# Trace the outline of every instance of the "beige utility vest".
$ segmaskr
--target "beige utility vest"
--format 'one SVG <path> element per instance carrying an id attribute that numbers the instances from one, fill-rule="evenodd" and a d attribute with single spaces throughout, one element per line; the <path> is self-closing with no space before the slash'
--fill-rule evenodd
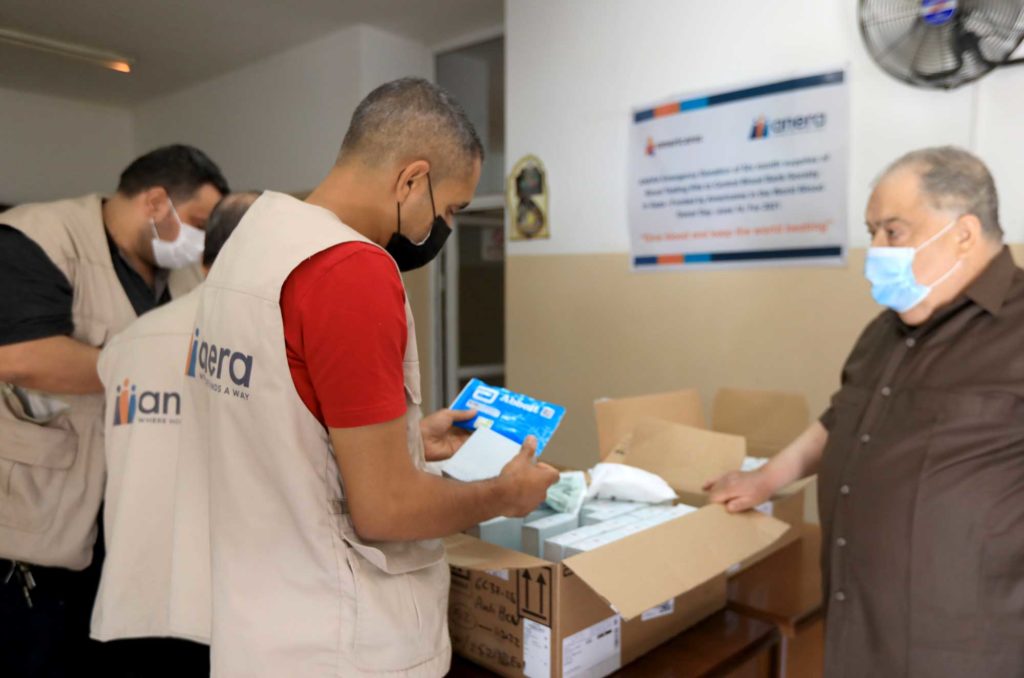
<path id="1" fill-rule="evenodd" d="M 199 290 L 143 315 L 109 342 L 100 354 L 98 369 L 108 397 L 105 424 L 107 478 L 103 505 L 106 553 L 92 619 L 91 636 L 100 640 L 141 637 L 181 636 L 193 640 L 190 635 L 173 633 L 169 624 L 170 575 L 175 514 L 177 461 L 182 414 L 184 377 L 180 358 L 194 327 Z M 193 603 L 208 606 L 208 598 Z"/>
<path id="2" fill-rule="evenodd" d="M 0 384 L 4 397 L 0 407 L 0 557 L 35 564 L 81 570 L 89 565 L 97 532 L 97 515 L 103 492 L 103 394 L 74 395 L 31 393 L 32 398 L 44 400 L 60 413 L 34 413 L 25 392 L 9 384 Z M 0 214 L 0 223 L 8 224 L 35 241 L 73 287 L 73 339 L 98 348 L 137 317 L 115 272 L 103 224 L 101 195 L 90 195 L 81 198 L 20 206 Z M 171 294 L 186 292 L 195 272 L 185 272 L 170 279 Z"/>
<path id="3" fill-rule="evenodd" d="M 287 361 L 279 299 L 283 284 L 293 269 L 312 255 L 344 242 L 369 242 L 328 211 L 279 193 L 267 192 L 254 203 L 225 246 L 202 289 L 196 327 L 186 362 L 188 389 L 195 404 L 198 439 L 206 441 L 209 469 L 209 504 L 212 592 L 211 660 L 214 677 L 286 676 L 321 677 L 377 675 L 442 676 L 449 670 L 450 650 L 446 623 L 449 574 L 441 542 L 365 543 L 358 537 L 345 507 L 342 483 L 327 431 L 310 413 L 295 390 Z M 404 363 L 409 452 L 417 468 L 425 467 L 420 427 L 419 367 L 412 316 L 407 303 L 408 339 Z"/>

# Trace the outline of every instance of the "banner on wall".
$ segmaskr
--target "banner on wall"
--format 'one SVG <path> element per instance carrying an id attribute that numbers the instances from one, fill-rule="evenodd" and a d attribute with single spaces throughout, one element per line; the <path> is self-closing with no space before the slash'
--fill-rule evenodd
<path id="1" fill-rule="evenodd" d="M 846 211 L 848 115 L 848 90 L 844 71 L 836 70 L 726 91 L 673 98 L 633 110 L 630 138 L 628 213 L 634 270 L 661 270 L 762 265 L 842 264 L 847 242 Z"/>

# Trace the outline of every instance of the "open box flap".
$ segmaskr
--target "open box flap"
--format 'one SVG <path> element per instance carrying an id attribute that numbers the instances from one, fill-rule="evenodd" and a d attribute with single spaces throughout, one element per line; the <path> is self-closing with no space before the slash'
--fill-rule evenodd
<path id="1" fill-rule="evenodd" d="M 642 418 L 651 417 L 671 422 L 693 426 L 699 428 L 707 428 L 699 393 L 695 388 L 665 393 L 652 394 L 626 398 L 597 400 L 594 404 L 598 435 L 600 459 L 604 460 L 624 437 L 631 432 Z"/>
<path id="2" fill-rule="evenodd" d="M 701 494 L 703 485 L 730 471 L 740 469 L 746 454 L 746 443 L 742 437 L 715 432 L 645 417 L 636 427 L 622 462 L 649 471 L 663 477 L 675 491 L 691 494 Z"/>
<path id="3" fill-rule="evenodd" d="M 526 569 L 551 564 L 542 559 L 485 542 L 465 534 L 457 534 L 443 539 L 448 562 L 451 566 L 473 570 Z"/>
<path id="4" fill-rule="evenodd" d="M 568 558 L 562 562 L 627 620 L 709 581 L 737 563 L 769 546 L 784 535 L 789 528 L 785 523 L 756 512 L 729 515 L 721 505 L 710 505 L 690 514 L 591 551 Z"/>

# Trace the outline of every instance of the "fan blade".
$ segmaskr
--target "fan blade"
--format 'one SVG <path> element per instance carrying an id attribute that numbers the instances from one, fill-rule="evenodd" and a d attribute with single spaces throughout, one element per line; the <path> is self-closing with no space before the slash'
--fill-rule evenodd
<path id="1" fill-rule="evenodd" d="M 1024 27 L 1024 9 L 1017 8 L 1016 17 L 1012 24 L 996 23 L 992 17 L 992 12 L 981 10 L 973 11 L 965 15 L 964 22 L 975 34 L 989 36 L 994 33 L 1000 38 L 1008 42 L 1019 42 L 1021 32 Z"/>
<path id="2" fill-rule="evenodd" d="M 918 43 L 923 40 L 926 35 L 923 22 L 916 22 L 908 32 L 895 39 L 882 50 L 876 53 L 875 57 L 880 62 L 888 57 L 893 51 L 902 46 L 908 46 L 911 40 L 917 39 Z"/>
<path id="3" fill-rule="evenodd" d="M 962 65 L 962 60 L 958 51 L 955 47 L 955 34 L 952 28 L 953 24 L 944 24 L 937 30 L 930 31 L 919 45 L 910 62 L 911 70 L 922 77 L 928 78 L 955 73 Z M 950 55 L 953 61 L 952 68 L 947 67 L 946 55 Z"/>

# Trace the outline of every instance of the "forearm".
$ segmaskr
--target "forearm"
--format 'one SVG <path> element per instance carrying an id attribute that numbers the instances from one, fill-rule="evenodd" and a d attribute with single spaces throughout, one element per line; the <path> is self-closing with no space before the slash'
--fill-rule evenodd
<path id="1" fill-rule="evenodd" d="M 817 473 L 825 446 L 828 439 L 828 431 L 819 421 L 815 421 L 811 426 L 763 467 L 763 471 L 775 490 L 800 479 Z"/>
<path id="2" fill-rule="evenodd" d="M 103 392 L 103 387 L 97 372 L 99 350 L 66 336 L 56 336 L 0 347 L 0 380 L 25 388 L 60 394 L 82 394 Z"/>
<path id="3" fill-rule="evenodd" d="M 377 503 L 378 509 L 371 515 L 353 516 L 357 530 L 362 538 L 375 541 L 405 541 L 438 538 L 456 533 L 501 514 L 505 503 L 504 494 L 498 479 L 467 483 L 437 476 L 426 472 L 414 471 L 404 480 L 385 490 L 388 501 Z"/>

